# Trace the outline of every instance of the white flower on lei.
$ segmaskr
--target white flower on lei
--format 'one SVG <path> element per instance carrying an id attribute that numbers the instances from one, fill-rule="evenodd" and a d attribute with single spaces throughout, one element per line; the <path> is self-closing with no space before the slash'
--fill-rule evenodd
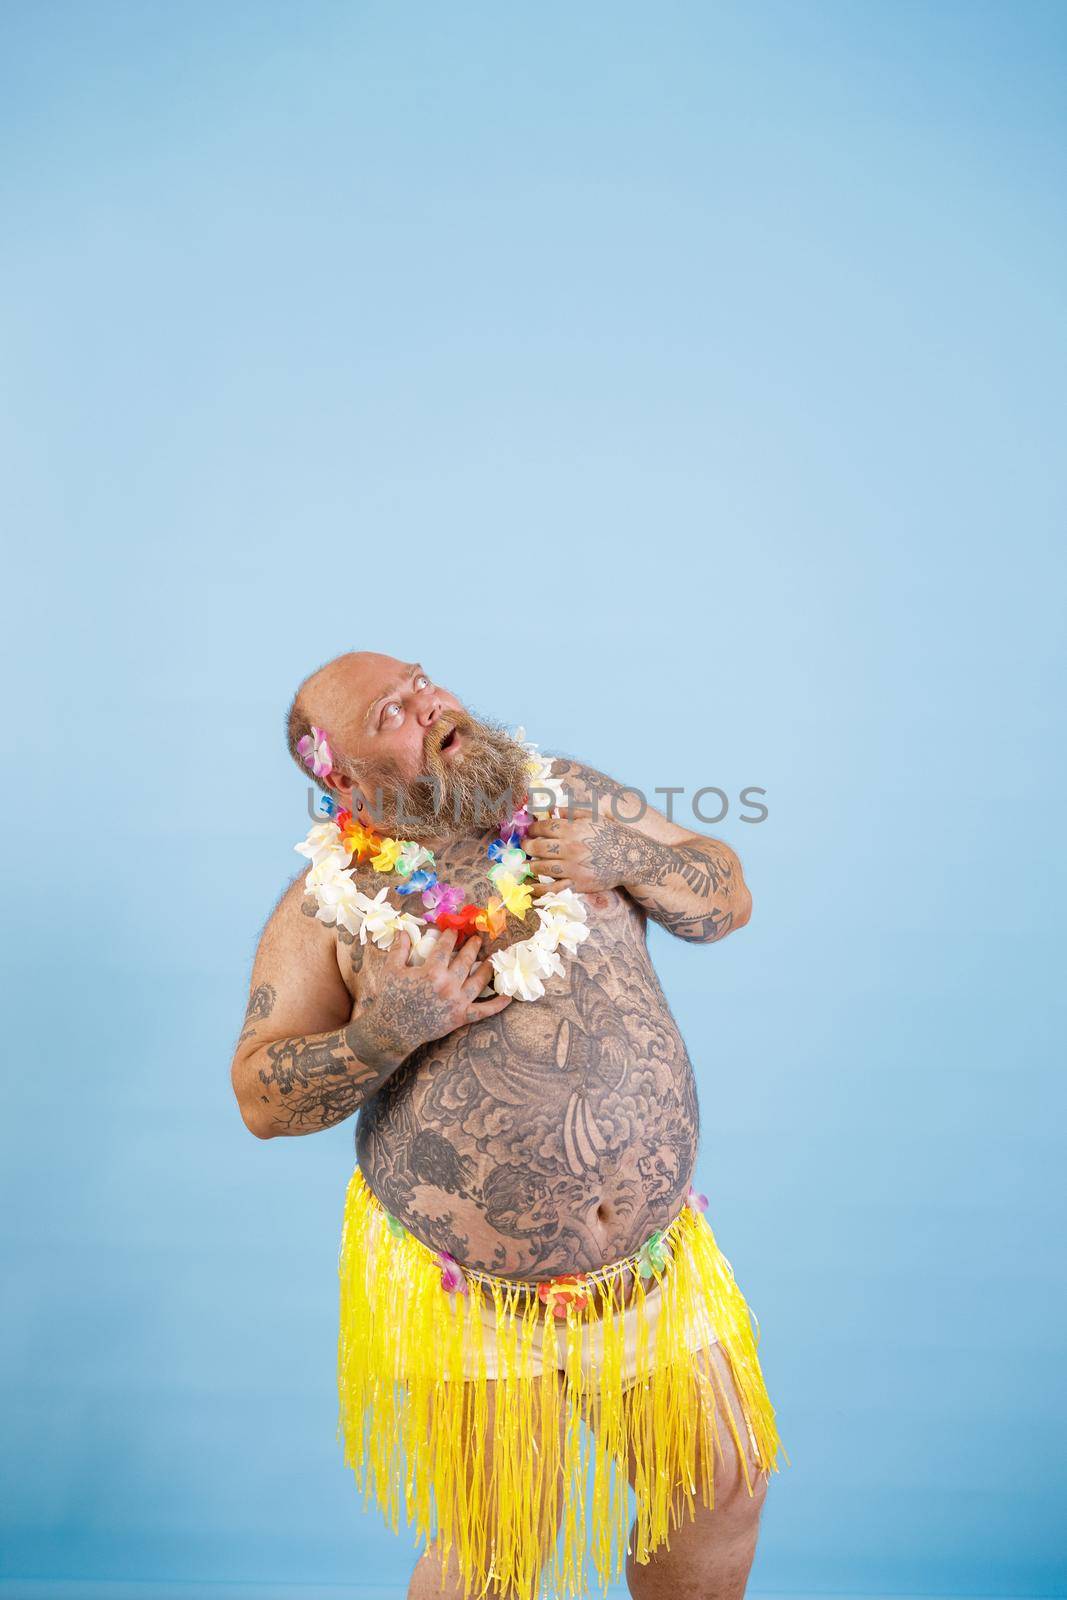
<path id="1" fill-rule="evenodd" d="M 440 930 L 431 924 L 424 924 L 413 918 L 418 924 L 418 939 L 412 934 L 413 948 L 407 965 L 418 966 L 424 964 L 429 954 L 440 937 Z"/>
<path id="2" fill-rule="evenodd" d="M 492 956 L 491 961 L 495 974 L 494 987 L 498 993 L 514 996 L 524 1001 L 537 1000 L 544 995 L 544 979 L 553 975 L 563 975 L 564 969 L 559 956 L 535 938 L 519 942 Z"/>
<path id="3" fill-rule="evenodd" d="M 294 846 L 294 850 L 311 860 L 315 866 L 333 860 L 340 867 L 346 866 L 350 860 L 350 852 L 345 849 L 342 842 L 340 829 L 331 820 L 312 826 L 304 840 Z"/>
<path id="4" fill-rule="evenodd" d="M 531 814 L 540 817 L 550 816 L 565 801 L 562 780 L 550 777 L 554 758 L 542 756 L 536 743 L 525 739 L 525 727 L 519 726 L 511 736 L 527 753 L 527 778 L 529 793 L 527 808 Z"/>
<path id="5" fill-rule="evenodd" d="M 305 894 L 316 893 L 346 875 L 346 858 L 339 858 L 335 856 L 326 856 L 310 867 L 304 876 Z"/>
<path id="6" fill-rule="evenodd" d="M 413 948 L 417 948 L 421 938 L 423 923 L 411 914 L 401 910 L 387 901 L 388 887 L 383 887 L 373 899 L 364 895 L 362 926 L 359 930 L 360 942 L 365 944 L 369 938 L 381 949 L 388 950 L 399 933 L 405 932 L 409 935 Z"/>
<path id="7" fill-rule="evenodd" d="M 587 924 L 587 910 L 579 896 L 569 888 L 541 896 L 534 904 L 541 923 L 540 931 L 534 937 L 536 942 L 553 951 L 561 946 L 571 957 L 575 954 L 579 945 L 589 936 L 590 930 Z"/>
<path id="8" fill-rule="evenodd" d="M 357 887 L 350 871 L 334 871 L 332 875 L 307 887 L 305 892 L 313 894 L 317 903 L 316 918 L 329 926 L 339 925 L 354 935 L 360 932 L 367 898 Z M 322 868 L 314 867 L 307 875 L 305 881 L 306 885 Z"/>

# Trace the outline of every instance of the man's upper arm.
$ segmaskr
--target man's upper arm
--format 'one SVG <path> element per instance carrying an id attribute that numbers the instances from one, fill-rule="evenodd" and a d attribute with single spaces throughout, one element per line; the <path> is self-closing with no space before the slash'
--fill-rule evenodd
<path id="1" fill-rule="evenodd" d="M 565 757 L 553 757 L 552 778 L 560 781 L 577 806 L 590 806 L 597 795 L 597 817 L 638 824 L 646 837 L 667 845 L 682 843 L 694 837 L 693 830 L 681 827 L 647 802 L 643 792 L 636 788 L 629 788 L 591 766 Z M 647 808 L 642 812 L 642 801 Z M 616 804 L 612 810 L 612 797 Z"/>
<path id="2" fill-rule="evenodd" d="M 262 932 L 253 965 L 246 1019 L 234 1053 L 234 1063 L 272 1041 L 327 1032 L 345 1026 L 351 1018 L 352 1002 L 338 969 L 334 931 L 303 912 L 304 890 L 302 873 L 283 895 Z"/>

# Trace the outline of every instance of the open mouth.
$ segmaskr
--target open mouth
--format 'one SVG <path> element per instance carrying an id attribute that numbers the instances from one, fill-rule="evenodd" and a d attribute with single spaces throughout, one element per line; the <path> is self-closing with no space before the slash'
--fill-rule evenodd
<path id="1" fill-rule="evenodd" d="M 454 727 L 449 729 L 438 747 L 439 753 L 444 753 L 456 747 L 459 742 L 459 733 Z"/>

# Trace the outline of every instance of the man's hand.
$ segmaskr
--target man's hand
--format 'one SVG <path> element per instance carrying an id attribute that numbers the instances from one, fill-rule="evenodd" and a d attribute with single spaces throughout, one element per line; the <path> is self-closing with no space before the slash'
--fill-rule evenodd
<path id="1" fill-rule="evenodd" d="M 747 923 L 752 902 L 736 854 L 724 843 L 682 829 L 647 805 L 640 818 L 628 821 L 598 816 L 589 806 L 567 805 L 558 816 L 533 822 L 523 846 L 531 857 L 534 873 L 552 878 L 554 887 L 570 886 L 580 894 L 621 887 L 651 918 L 680 938 L 696 942 L 710 942 Z"/>
<path id="2" fill-rule="evenodd" d="M 555 879 L 552 888 L 572 887 L 576 892 L 586 893 L 619 887 L 630 881 L 640 881 L 642 868 L 648 865 L 647 841 L 632 825 L 609 818 L 595 817 L 590 807 L 569 806 L 561 808 L 559 816 L 535 821 L 527 832 L 523 847 L 531 857 L 535 873 Z"/>
<path id="3" fill-rule="evenodd" d="M 511 1001 L 511 996 L 497 995 L 479 1002 L 478 996 L 493 974 L 490 960 L 479 960 L 482 950 L 481 935 L 471 936 L 457 949 L 457 932 L 449 928 L 439 936 L 423 965 L 407 965 L 412 943 L 406 934 L 399 934 L 385 953 L 368 940 L 359 975 L 359 994 L 345 1035 L 361 1060 L 379 1065 L 397 1064 L 421 1045 L 451 1033 L 455 1028 L 499 1014 Z"/>

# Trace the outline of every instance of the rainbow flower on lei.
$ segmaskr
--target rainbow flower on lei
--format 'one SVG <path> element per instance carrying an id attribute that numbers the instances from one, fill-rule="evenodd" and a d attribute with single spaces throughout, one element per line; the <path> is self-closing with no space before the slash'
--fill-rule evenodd
<path id="1" fill-rule="evenodd" d="M 436 1259 L 442 1270 L 441 1275 L 441 1287 L 449 1293 L 468 1293 L 466 1278 L 460 1265 L 449 1252 L 437 1252 Z"/>
<path id="2" fill-rule="evenodd" d="M 561 1320 L 567 1317 L 568 1306 L 580 1311 L 586 1304 L 589 1297 L 586 1291 L 587 1274 L 564 1274 L 550 1280 L 541 1281 L 538 1285 L 538 1297 L 551 1311 L 554 1317 Z"/>
<path id="3" fill-rule="evenodd" d="M 572 957 L 589 932 L 585 905 L 571 889 L 549 892 L 533 902 L 530 859 L 521 844 L 535 816 L 551 815 L 563 796 L 561 781 L 550 778 L 551 761 L 541 757 L 519 728 L 513 736 L 528 751 L 527 769 L 530 792 L 525 802 L 501 822 L 499 836 L 489 845 L 487 874 L 494 891 L 485 907 L 465 902 L 462 890 L 439 879 L 433 853 L 418 843 L 379 835 L 356 821 L 330 797 L 323 797 L 326 820 L 315 823 L 295 849 L 312 863 L 305 877 L 305 894 L 315 898 L 317 919 L 386 950 L 403 931 L 411 940 L 410 964 L 421 965 L 440 932 L 451 927 L 463 936 L 480 930 L 496 940 L 504 930 L 508 912 L 525 921 L 532 907 L 539 923 L 532 936 L 490 956 L 495 991 L 527 1002 L 543 997 L 546 979 L 564 973 L 560 950 Z M 391 903 L 385 886 L 373 898 L 357 888 L 351 863 L 369 860 L 373 871 L 394 873 L 402 881 L 394 887 L 399 897 L 418 896 L 425 912 L 422 918 Z M 301 755 L 319 776 L 329 773 L 332 760 L 324 732 L 313 728 L 314 742 Z M 312 759 L 326 765 L 320 774 Z"/>
<path id="4" fill-rule="evenodd" d="M 397 862 L 403 852 L 404 842 L 388 837 L 380 838 L 378 851 L 371 858 L 371 866 L 373 870 L 380 873 L 394 870 Z"/>
<path id="5" fill-rule="evenodd" d="M 662 1230 L 656 1230 L 640 1247 L 637 1257 L 637 1268 L 640 1276 L 644 1281 L 656 1272 L 662 1272 L 670 1259 L 669 1247 Z"/>

